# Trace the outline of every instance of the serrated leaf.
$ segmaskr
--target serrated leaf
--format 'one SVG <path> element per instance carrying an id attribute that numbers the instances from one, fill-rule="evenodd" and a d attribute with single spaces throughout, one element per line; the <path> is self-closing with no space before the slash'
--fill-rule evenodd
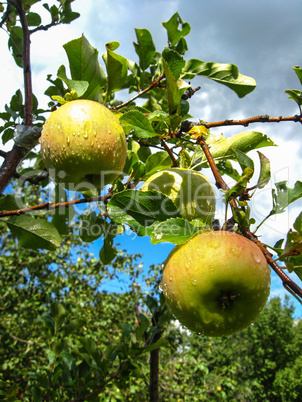
<path id="1" fill-rule="evenodd" d="M 225 64 L 210 62 L 206 63 L 202 61 L 196 59 L 192 59 L 187 62 L 185 67 L 183 71 L 182 79 L 193 79 L 195 75 L 203 76 L 211 79 L 230 88 L 241 98 L 245 96 L 254 90 L 256 86 L 256 82 L 253 78 L 240 74 L 237 66 L 231 63 Z"/>
<path id="2" fill-rule="evenodd" d="M 293 225 L 297 232 L 301 235 L 302 235 L 302 211 L 296 219 L 294 225 Z"/>
<path id="3" fill-rule="evenodd" d="M 300 107 L 302 104 L 302 92 L 299 90 L 286 90 L 285 93 L 286 93 L 290 96 L 287 98 L 294 100 Z"/>
<path id="4" fill-rule="evenodd" d="M 13 195 L 9 194 L 7 195 L 1 195 L 0 200 L 0 210 L 3 211 L 11 211 L 20 209 L 24 207 L 24 205 L 21 199 L 19 198 L 15 198 Z"/>
<path id="5" fill-rule="evenodd" d="M 258 188 L 263 188 L 269 181 L 271 177 L 270 162 L 270 160 L 264 155 L 259 151 L 257 151 L 260 159 L 260 173 L 257 185 Z"/>
<path id="6" fill-rule="evenodd" d="M 58 78 L 65 82 L 68 87 L 68 88 L 71 92 L 73 90 L 77 92 L 78 96 L 82 97 L 87 90 L 90 84 L 86 81 L 80 81 L 69 79 L 68 78 L 66 74 L 66 70 L 64 65 L 61 65 L 58 70 L 57 73 Z M 65 99 L 60 96 L 55 95 L 51 97 L 53 98 L 52 99 L 57 101 L 62 104 L 66 103 Z"/>
<path id="7" fill-rule="evenodd" d="M 287 235 L 286 243 L 283 251 L 282 256 L 292 256 L 302 254 L 302 236 L 297 232 L 293 231 L 290 229 Z"/>
<path id="8" fill-rule="evenodd" d="M 139 64 L 142 70 L 145 71 L 149 66 L 153 60 L 155 55 L 156 51 L 155 45 L 154 45 L 151 33 L 146 29 L 139 29 L 135 28 L 136 35 L 138 43 L 133 43 L 137 54 L 139 57 Z"/>
<path id="9" fill-rule="evenodd" d="M 107 97 L 111 93 L 121 89 L 126 81 L 127 77 L 127 73 L 128 67 L 127 59 L 121 56 L 114 52 L 119 46 L 119 42 L 114 41 L 106 44 L 107 53 L 102 56 L 104 60 L 106 65 L 108 78 Z"/>
<path id="10" fill-rule="evenodd" d="M 302 68 L 299 67 L 301 66 L 294 66 L 293 69 L 297 76 L 299 80 L 301 85 L 302 85 Z"/>
<path id="11" fill-rule="evenodd" d="M 42 249 L 53 250 L 60 246 L 61 238 L 57 230 L 54 225 L 49 222 L 45 219 L 36 219 L 31 217 L 27 215 L 22 215 L 18 216 L 14 216 L 5 221 L 8 225 L 13 235 L 17 237 L 20 246 L 25 248 L 36 249 Z"/>
<path id="12" fill-rule="evenodd" d="M 159 192 L 155 191 L 147 191 L 145 192 L 137 190 L 125 190 L 114 195 L 107 205 L 107 210 L 110 217 L 112 219 L 117 223 L 123 224 L 126 223 L 132 228 L 139 228 L 139 226 L 146 227 L 150 226 L 159 221 L 164 221 L 170 217 L 180 217 L 179 211 L 170 199 Z"/>
<path id="13" fill-rule="evenodd" d="M 146 171 L 144 179 L 146 179 L 156 172 L 172 166 L 173 163 L 169 155 L 166 151 L 161 151 L 150 155 L 146 161 L 146 163 L 145 167 Z"/>
<path id="14" fill-rule="evenodd" d="M 276 214 L 283 213 L 290 204 L 298 199 L 302 197 L 302 181 L 297 181 L 293 189 L 286 186 L 287 181 L 283 181 L 275 184 L 276 188 L 272 190 L 273 202 L 273 208 L 269 215 L 270 216 Z"/>
<path id="15" fill-rule="evenodd" d="M 228 138 L 225 138 L 222 136 L 216 141 L 212 143 L 210 149 L 212 156 L 216 159 L 228 158 L 233 159 L 233 150 L 235 149 L 245 153 L 258 148 L 269 146 L 275 146 L 276 144 L 266 135 L 259 132 L 251 131 L 246 132 L 242 132 Z M 204 159 L 206 159 L 204 155 Z"/>
<path id="16" fill-rule="evenodd" d="M 253 160 L 244 153 L 241 151 L 237 149 L 233 149 L 233 151 L 236 156 L 236 158 L 241 167 L 242 171 L 243 170 L 248 167 L 249 168 L 253 171 L 254 171 L 254 164 Z"/>
<path id="17" fill-rule="evenodd" d="M 189 23 L 183 21 L 180 16 L 178 12 L 176 12 L 167 22 L 163 22 L 162 24 L 165 28 L 167 30 L 169 42 L 172 47 L 176 46 L 179 41 L 185 36 L 189 34 L 191 30 Z M 179 26 L 181 26 L 181 29 L 179 29 Z"/>
<path id="18" fill-rule="evenodd" d="M 104 237 L 104 243 L 99 253 L 99 257 L 102 263 L 106 265 L 110 264 L 117 255 L 118 251 L 117 250 L 114 246 L 113 243 L 114 238 L 115 237 L 110 234 L 110 228 L 107 228 L 108 233 Z"/>
<path id="19" fill-rule="evenodd" d="M 74 90 L 78 93 L 78 97 L 82 96 L 86 99 L 90 99 L 95 100 L 100 94 L 102 90 L 107 83 L 107 78 L 98 60 L 98 51 L 93 47 L 91 45 L 83 34 L 80 38 L 70 41 L 63 46 L 67 54 L 68 58 L 72 80 L 78 82 L 86 82 L 89 84 L 84 93 L 82 93 L 76 88 L 69 88 L 70 90 Z"/>
<path id="20" fill-rule="evenodd" d="M 82 215 L 81 218 L 81 225 L 79 231 L 79 235 L 81 239 L 85 242 L 92 242 L 96 240 L 102 236 L 104 232 L 104 228 L 105 222 L 103 218 L 95 213 L 94 210 L 86 215 Z"/>
<path id="21" fill-rule="evenodd" d="M 179 154 L 179 158 L 178 160 L 180 169 L 181 168 L 188 169 L 190 167 L 191 163 L 191 158 L 189 153 L 184 149 L 182 149 Z"/>
<path id="22" fill-rule="evenodd" d="M 156 225 L 151 235 L 151 240 L 150 238 L 152 244 L 157 244 L 161 242 L 169 242 L 178 245 L 182 244 L 188 240 L 198 232 L 200 231 L 200 228 L 193 225 L 185 219 L 179 218 L 172 218 L 167 220 Z"/>
<path id="23" fill-rule="evenodd" d="M 120 122 L 124 129 L 126 134 L 130 133 L 131 130 L 133 130 L 136 136 L 140 138 L 150 138 L 156 136 L 156 133 L 147 117 L 141 112 L 136 110 L 135 110 L 124 113 L 120 118 Z"/>
<path id="24" fill-rule="evenodd" d="M 181 107 L 180 105 L 181 97 L 185 89 L 180 87 L 179 79 L 181 71 L 185 64 L 185 62 L 181 55 L 175 51 L 171 49 L 165 48 L 162 54 L 163 58 L 163 62 L 167 88 L 168 105 L 169 115 L 174 118 L 173 126 L 171 120 L 172 129 L 178 126 L 182 118 L 177 118 L 181 113 Z"/>

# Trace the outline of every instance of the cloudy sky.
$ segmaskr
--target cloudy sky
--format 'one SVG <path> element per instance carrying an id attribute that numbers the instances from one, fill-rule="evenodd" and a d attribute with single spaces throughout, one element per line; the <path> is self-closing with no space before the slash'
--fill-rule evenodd
<path id="1" fill-rule="evenodd" d="M 197 78 L 192 81 L 192 86 L 201 85 L 201 90 L 192 98 L 190 111 L 195 120 L 217 121 L 229 118 L 237 119 L 266 114 L 273 116 L 298 114 L 296 103 L 286 98 L 285 89 L 299 89 L 299 82 L 291 67 L 302 64 L 302 33 L 301 22 L 302 0 L 255 0 L 251 1 L 237 0 L 228 1 L 222 0 L 205 1 L 187 0 L 124 0 L 76 0 L 73 4 L 73 9 L 81 13 L 81 17 L 70 25 L 54 28 L 47 32 L 42 32 L 32 37 L 32 62 L 34 90 L 42 106 L 46 105 L 48 99 L 42 95 L 47 86 L 46 77 L 50 72 L 55 78 L 58 67 L 62 64 L 67 65 L 67 59 L 62 45 L 70 40 L 80 37 L 83 32 L 91 44 L 99 50 L 100 58 L 105 51 L 105 43 L 112 41 L 120 41 L 120 47 L 117 52 L 136 62 L 137 58 L 132 44 L 136 39 L 134 28 L 147 28 L 152 34 L 157 50 L 161 51 L 167 44 L 166 32 L 161 23 L 168 20 L 178 10 L 183 20 L 191 24 L 191 32 L 187 39 L 189 50 L 186 55 L 186 59 L 195 58 L 202 60 L 236 64 L 242 74 L 253 77 L 257 83 L 257 89 L 245 98 L 240 99 L 230 90 L 207 79 Z M 255 124 L 248 129 L 261 131 L 273 139 L 279 146 L 262 149 L 263 153 L 271 159 L 272 175 L 272 182 L 256 196 L 251 206 L 255 217 L 260 219 L 267 215 L 272 206 L 271 191 L 274 182 L 287 180 L 292 187 L 296 181 L 301 179 L 302 126 L 294 122 L 274 124 Z M 12 95 L 22 84 L 22 71 L 13 64 L 7 49 L 7 35 L 0 30 L 1 73 L 0 78 L 0 108 L 9 101 Z M 270 220 L 261 230 L 262 240 L 267 243 L 272 244 L 286 234 L 301 209 L 301 201 L 297 201 L 289 211 Z M 148 239 L 135 239 L 127 234 L 122 240 L 130 252 L 138 252 L 145 249 L 144 258 L 145 263 L 160 263 L 172 247 L 167 245 L 151 246 Z M 223 133 L 228 136 L 246 130 L 239 126 L 212 130 L 218 134 Z M 273 277 L 273 294 L 283 292 L 281 284 L 278 278 Z M 256 163 L 258 162 L 256 154 L 251 153 Z"/>

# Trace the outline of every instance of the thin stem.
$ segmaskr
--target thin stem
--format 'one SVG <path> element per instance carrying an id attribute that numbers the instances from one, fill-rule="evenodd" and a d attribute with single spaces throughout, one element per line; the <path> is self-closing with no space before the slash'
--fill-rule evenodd
<path id="1" fill-rule="evenodd" d="M 111 109 L 116 110 L 123 108 L 132 102 L 139 97 L 143 95 L 155 87 L 159 84 L 161 80 L 165 78 L 165 74 L 162 74 L 158 79 L 154 81 L 146 88 L 138 93 L 130 99 L 123 103 Z"/>

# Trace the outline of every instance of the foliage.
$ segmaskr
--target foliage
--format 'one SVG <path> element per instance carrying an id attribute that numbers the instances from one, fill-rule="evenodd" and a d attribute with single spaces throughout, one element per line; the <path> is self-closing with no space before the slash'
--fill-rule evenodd
<path id="1" fill-rule="evenodd" d="M 271 180 L 270 161 L 259 149 L 275 145 L 274 141 L 261 132 L 245 131 L 230 137 L 215 137 L 209 129 L 214 126 L 232 125 L 232 121 L 206 123 L 200 115 L 195 123 L 190 113 L 190 98 L 201 88 L 191 86 L 193 79 L 206 78 L 226 86 L 241 98 L 248 95 L 256 86 L 254 79 L 243 75 L 235 64 L 185 58 L 188 47 L 186 39 L 191 27 L 176 13 L 162 25 L 168 37 L 168 46 L 160 51 L 156 49 L 151 33 L 146 29 L 135 29 L 137 62 L 118 54 L 119 44 L 116 40 L 105 44 L 103 58 L 84 35 L 64 44 L 69 66 L 58 66 L 57 77 L 47 76 L 49 104 L 47 110 L 40 108 L 38 98 L 31 92 L 30 37 L 61 24 L 68 24 L 80 16 L 72 8 L 74 0 L 61 0 L 44 3 L 37 0 L 9 0 L 0 4 L 0 27 L 8 32 L 8 46 L 16 63 L 24 72 L 24 90 L 18 89 L 0 114 L 2 145 L 15 141 L 10 152 L 0 151 L 4 160 L 0 170 L 1 270 L 0 285 L 2 322 L 0 328 L 2 370 L 0 380 L 1 395 L 8 401 L 23 400 L 134 400 L 148 399 L 159 400 L 156 388 L 159 370 L 161 375 L 161 399 L 174 400 L 186 394 L 190 400 L 253 400 L 296 401 L 301 393 L 299 349 L 301 345 L 301 324 L 294 325 L 292 307 L 273 298 L 255 324 L 238 335 L 213 340 L 188 333 L 173 322 L 162 295 L 158 293 L 161 273 L 159 267 L 152 267 L 148 276 L 143 279 L 137 255 L 131 256 L 118 250 L 113 240 L 127 228 L 139 236 L 149 236 L 153 244 L 163 239 L 178 245 L 195 234 L 212 228 L 212 222 L 183 219 L 174 203 L 160 192 L 142 192 L 139 185 L 156 172 L 172 166 L 213 173 L 217 186 L 222 192 L 225 205 L 225 221 L 220 224 L 224 229 L 233 230 L 255 242 L 291 293 L 301 301 L 302 291 L 285 273 L 285 268 L 301 277 L 301 213 L 285 238 L 272 245 L 263 245 L 254 234 L 267 218 L 282 213 L 302 196 L 302 183 L 298 180 L 292 189 L 284 182 L 276 183 L 272 193 L 272 208 L 263 221 L 258 222 L 252 217 L 248 201 Z M 128 150 L 124 171 L 103 193 L 71 192 L 51 183 L 36 145 L 45 119 L 59 105 L 77 98 L 90 99 L 104 104 L 116 114 L 127 136 Z M 109 293 L 101 289 L 109 281 L 120 280 L 123 275 L 128 278 L 128 287 L 121 292 Z M 301 115 L 288 118 L 259 116 L 261 122 L 302 121 Z M 88 254 L 88 244 L 102 238 L 98 259 Z M 287 90 L 288 97 L 297 103 L 301 112 L 301 90 Z M 247 153 L 258 149 L 260 172 L 255 178 L 255 162 Z M 301 84 L 301 68 L 294 65 L 293 70 Z M 43 6 L 49 17 L 45 21 L 37 6 Z M 251 118 L 238 123 L 246 126 L 257 121 Z M 97 212 L 88 209 L 91 202 L 97 203 Z M 74 210 L 74 205 L 85 205 L 85 209 Z M 274 260 L 267 247 L 277 255 L 278 261 Z M 230 189 L 224 177 L 233 181 Z M 158 359 L 159 349 L 162 355 L 160 366 Z"/>
<path id="2" fill-rule="evenodd" d="M 202 337 L 186 330 L 170 319 L 170 315 L 163 305 L 159 310 L 158 297 L 150 286 L 160 280 L 160 268 L 154 265 L 144 279 L 138 256 L 119 255 L 111 267 L 106 266 L 89 254 L 86 246 L 79 244 L 78 236 L 67 236 L 65 245 L 59 252 L 47 253 L 17 248 L 12 238 L 2 226 L 2 245 L 7 252 L 0 257 L 1 271 L 1 314 L 2 320 L 0 329 L 1 347 L 1 360 L 0 389 L 6 400 L 17 401 L 59 400 L 63 401 L 82 400 L 84 395 L 89 396 L 84 400 L 148 400 L 148 355 L 153 346 L 152 339 L 159 327 L 164 328 L 164 335 L 161 339 L 160 392 L 162 400 L 176 400 L 184 395 L 190 400 L 250 400 L 299 401 L 302 384 L 299 370 L 301 366 L 300 352 L 302 335 L 300 321 L 296 323 L 293 318 L 293 307 L 286 301 L 283 305 L 279 298 L 272 299 L 253 326 L 231 337 L 215 338 Z M 116 280 L 125 272 L 131 279 L 130 285 L 123 292 L 109 293 L 102 289 L 107 282 Z M 160 317 L 156 327 L 154 323 L 155 316 Z"/>

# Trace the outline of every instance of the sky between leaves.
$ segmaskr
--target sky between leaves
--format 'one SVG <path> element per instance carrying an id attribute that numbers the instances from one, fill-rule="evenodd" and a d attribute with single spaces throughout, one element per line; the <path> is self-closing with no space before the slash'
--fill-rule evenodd
<path id="1" fill-rule="evenodd" d="M 302 4 L 301 0 L 256 0 L 252 1 L 234 0 L 227 2 L 223 0 L 204 1 L 186 0 L 133 0 L 123 1 L 97 0 L 76 0 L 73 4 L 73 10 L 80 13 L 81 17 L 70 25 L 57 27 L 47 32 L 40 32 L 32 37 L 32 63 L 34 92 L 38 98 L 41 106 L 46 106 L 48 99 L 42 94 L 48 86 L 46 77 L 50 72 L 55 78 L 58 67 L 62 64 L 68 65 L 63 44 L 84 34 L 92 45 L 99 50 L 100 61 L 107 42 L 116 40 L 121 43 L 117 53 L 136 61 L 137 57 L 132 42 L 136 40 L 134 28 L 146 28 L 151 32 L 157 50 L 161 51 L 167 44 L 166 32 L 161 23 L 168 20 L 177 10 L 183 20 L 191 24 L 191 33 L 186 38 L 189 49 L 185 56 L 186 59 L 195 58 L 206 61 L 236 64 L 242 74 L 253 77 L 257 83 L 257 88 L 245 98 L 239 99 L 236 94 L 224 86 L 216 84 L 209 80 L 198 78 L 192 81 L 193 88 L 200 84 L 201 88 L 190 101 L 191 106 L 190 111 L 195 120 L 217 121 L 229 118 L 239 119 L 266 114 L 273 116 L 298 114 L 296 103 L 286 98 L 285 89 L 299 89 L 299 82 L 291 67 L 302 64 L 302 35 L 301 20 Z M 231 135 L 247 130 L 261 131 L 273 139 L 279 146 L 266 148 L 261 151 L 271 160 L 272 176 L 271 184 L 267 186 L 253 199 L 251 207 L 256 220 L 260 220 L 270 212 L 272 204 L 270 193 L 274 182 L 287 180 L 291 188 L 297 180 L 301 180 L 302 125 L 292 123 L 256 124 L 247 128 L 239 127 L 219 128 L 212 131 L 218 134 Z M 0 78 L 0 110 L 8 102 L 15 91 L 22 86 L 22 70 L 16 67 L 7 49 L 7 35 L 0 30 L 1 73 Z M 291 205 L 288 212 L 274 217 L 264 225 L 259 233 L 263 242 L 273 245 L 276 241 L 285 236 L 302 207 L 301 200 Z M 147 238 L 137 238 L 132 234 L 118 239 L 122 246 L 132 253 L 143 252 L 145 265 L 162 262 L 173 246 L 162 244 L 153 247 Z M 272 295 L 284 293 L 280 280 L 273 275 L 272 280 Z M 217 217 L 223 219 L 223 207 L 218 207 Z M 248 154 L 258 163 L 258 157 L 255 152 Z M 96 244 L 94 249 L 97 253 L 101 244 Z M 208 178 L 213 182 L 210 172 L 206 171 Z M 37 12 L 41 12 L 41 7 L 36 7 Z M 218 200 L 222 195 L 217 191 Z"/>

